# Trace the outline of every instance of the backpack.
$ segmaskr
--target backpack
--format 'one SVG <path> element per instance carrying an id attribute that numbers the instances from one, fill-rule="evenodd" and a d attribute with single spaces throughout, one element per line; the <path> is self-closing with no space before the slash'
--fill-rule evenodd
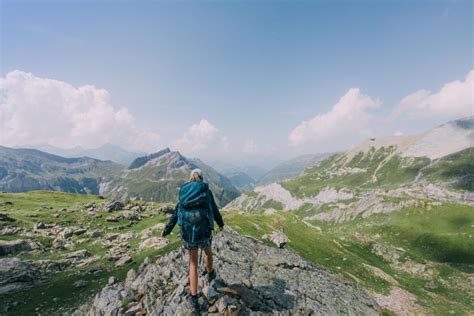
<path id="1" fill-rule="evenodd" d="M 193 242 L 210 236 L 213 228 L 213 212 L 211 204 L 211 198 L 208 184 L 201 181 L 194 181 L 183 184 L 179 190 L 178 214 L 178 224 L 181 230 L 181 237 L 186 241 Z"/>

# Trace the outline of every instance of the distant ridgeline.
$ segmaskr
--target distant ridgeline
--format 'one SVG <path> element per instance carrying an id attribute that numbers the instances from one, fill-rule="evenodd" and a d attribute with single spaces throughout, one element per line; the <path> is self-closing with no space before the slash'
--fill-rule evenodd
<path id="1" fill-rule="evenodd" d="M 240 193 L 227 178 L 197 159 L 187 159 L 178 152 L 173 152 L 168 148 L 153 154 L 135 159 L 128 168 L 122 165 L 109 161 L 103 161 L 87 157 L 77 158 L 66 158 L 33 149 L 19 149 L 0 147 L 0 190 L 10 192 L 20 192 L 36 190 L 47 190 L 86 194 L 100 194 L 119 199 L 138 198 L 146 200 L 164 202 L 172 202 L 176 200 L 178 187 L 188 179 L 190 170 L 198 167 L 204 170 L 206 177 L 219 205 L 223 206 L 239 195 Z"/>
<path id="2" fill-rule="evenodd" d="M 166 148 L 158 152 L 145 156 L 136 158 L 130 165 L 128 168 L 129 169 L 133 169 L 138 168 L 144 165 L 149 161 L 153 159 L 161 157 L 163 155 L 171 152 L 169 148 Z"/>

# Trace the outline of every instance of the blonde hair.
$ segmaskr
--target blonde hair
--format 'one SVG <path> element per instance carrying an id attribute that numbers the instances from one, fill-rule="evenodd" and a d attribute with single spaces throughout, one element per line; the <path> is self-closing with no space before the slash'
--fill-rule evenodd
<path id="1" fill-rule="evenodd" d="M 203 177 L 197 173 L 192 173 L 189 179 L 190 182 L 203 180 Z"/>
<path id="2" fill-rule="evenodd" d="M 189 181 L 191 182 L 203 180 L 203 174 L 201 169 L 197 168 L 196 168 L 192 170 L 191 173 Z"/>

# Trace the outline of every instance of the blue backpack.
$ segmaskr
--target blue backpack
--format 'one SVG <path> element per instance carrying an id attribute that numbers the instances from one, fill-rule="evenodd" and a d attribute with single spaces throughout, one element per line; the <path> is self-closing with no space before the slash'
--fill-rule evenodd
<path id="1" fill-rule="evenodd" d="M 211 204 L 211 198 L 208 184 L 201 181 L 193 181 L 182 185 L 179 192 L 178 213 L 178 224 L 181 230 L 181 235 L 183 239 L 189 242 L 193 242 L 211 236 L 213 225 L 213 212 Z"/>

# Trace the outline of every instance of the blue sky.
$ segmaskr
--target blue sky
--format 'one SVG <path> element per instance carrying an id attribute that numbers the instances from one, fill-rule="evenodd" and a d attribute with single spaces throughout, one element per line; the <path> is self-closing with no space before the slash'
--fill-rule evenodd
<path id="1" fill-rule="evenodd" d="M 463 114 L 472 114 L 472 99 L 457 112 L 444 111 L 428 117 L 408 115 L 410 120 L 396 119 L 384 121 L 403 98 L 422 89 L 437 93 L 447 83 L 457 80 L 463 82 L 473 67 L 473 6 L 471 1 L 214 1 L 205 2 L 178 1 L 11 1 L 1 0 L 1 74 L 4 79 L 13 69 L 31 74 L 36 78 L 57 80 L 77 88 L 88 84 L 108 91 L 108 102 L 114 109 L 127 108 L 127 118 L 134 121 L 132 130 L 145 129 L 148 137 L 128 134 L 148 141 L 136 146 L 131 139 L 123 143 L 124 147 L 152 150 L 168 145 L 176 147 L 189 154 L 209 159 L 217 157 L 256 161 L 289 157 L 301 153 L 340 150 L 351 146 L 370 134 L 385 134 L 418 132 Z M 305 135 L 296 141 L 290 136 L 295 128 L 317 116 L 327 114 L 352 87 L 379 105 L 365 107 L 361 114 L 368 131 L 360 133 L 347 129 L 335 137 L 328 137 L 313 128 L 299 129 Z M 72 138 L 38 137 L 31 143 L 48 142 L 64 147 L 69 145 L 96 146 L 102 137 L 79 137 L 66 127 Z M 55 92 L 40 104 L 31 105 L 37 112 L 38 119 Z M 0 139 L 5 144 L 28 142 L 27 134 L 23 139 Z M 15 90 L 8 84 L 8 93 L 27 93 L 25 88 Z M 3 118 L 13 129 L 22 127 L 14 124 L 10 110 L 10 122 Z M 103 141 L 119 141 L 112 136 L 104 136 Z M 315 122 L 324 128 L 325 117 Z M 338 117 L 334 122 L 344 125 L 344 119 Z M 360 98 L 357 93 L 346 102 Z M 362 126 L 353 126 L 358 132 Z M 42 134 L 32 130 L 32 135 Z M 193 146 L 201 141 L 203 146 Z M 53 84 L 52 91 L 59 88 Z"/>

